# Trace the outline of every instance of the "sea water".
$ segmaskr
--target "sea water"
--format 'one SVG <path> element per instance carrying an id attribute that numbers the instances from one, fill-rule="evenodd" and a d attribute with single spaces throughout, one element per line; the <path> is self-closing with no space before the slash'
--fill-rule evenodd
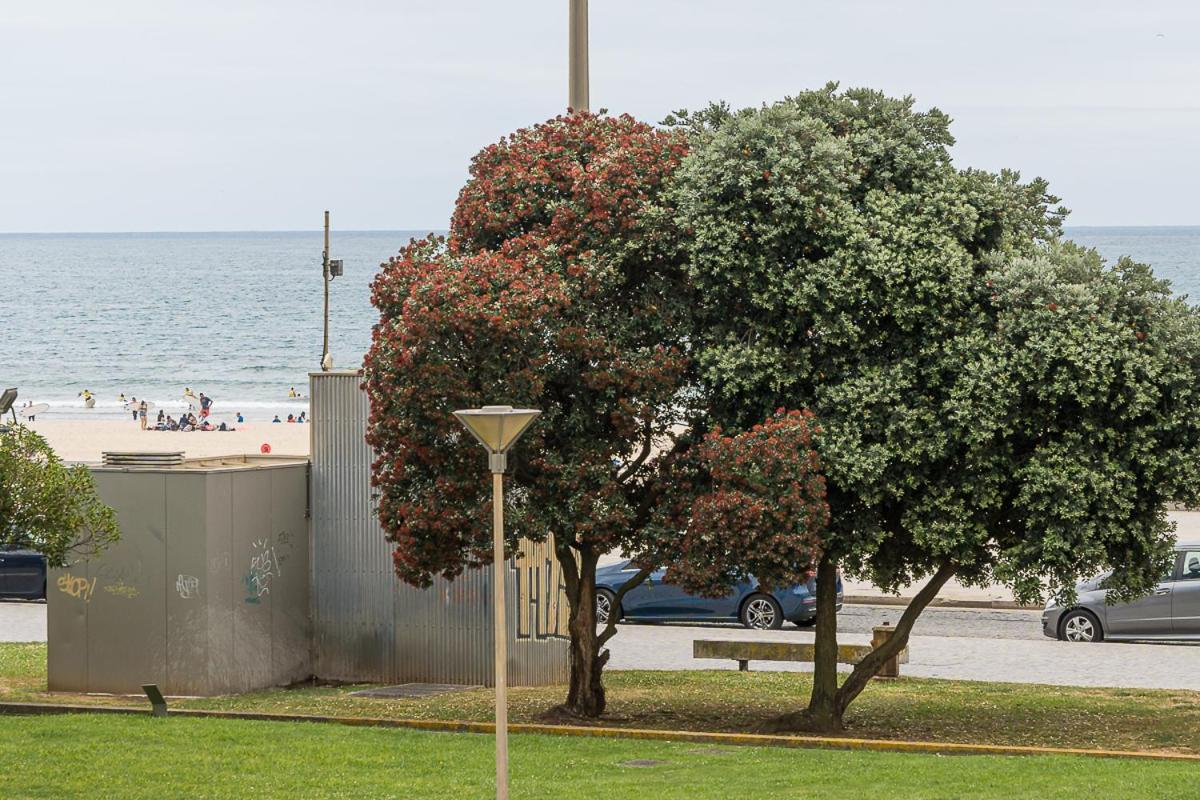
<path id="1" fill-rule="evenodd" d="M 288 398 L 291 387 L 306 396 L 308 372 L 319 369 L 322 346 L 322 240 L 320 232 L 251 233 L 0 234 L 0 387 L 19 387 L 19 405 L 28 400 L 51 403 L 47 417 L 116 417 L 123 412 L 118 396 L 145 398 L 172 414 L 184 409 L 184 387 L 213 396 L 217 418 L 228 418 L 239 412 L 252 421 L 305 410 L 307 401 Z M 366 352 L 377 315 L 370 302 L 370 285 L 381 264 L 396 253 L 417 231 L 334 232 L 331 257 L 343 259 L 345 274 L 330 284 L 330 346 L 335 368 L 357 368 Z M 1069 227 L 1067 235 L 1113 259 L 1125 254 L 1149 263 L 1180 292 L 1200 300 L 1200 227 Z M 78 394 L 86 388 L 96 395 L 96 407 L 87 410 Z"/>
<path id="2" fill-rule="evenodd" d="M 118 397 L 147 399 L 172 414 L 185 409 L 184 388 L 211 395 L 219 419 L 241 412 L 250 421 L 304 411 L 307 401 L 288 398 L 291 389 L 306 397 L 309 371 L 320 370 L 323 327 L 322 233 L 318 232 L 248 233 L 0 234 L 0 387 L 19 387 L 18 406 L 29 400 L 52 405 L 46 417 L 115 417 L 124 412 Z M 370 303 L 370 285 L 382 262 L 396 254 L 417 231 L 333 232 L 330 256 L 344 260 L 344 274 L 330 283 L 330 347 L 335 369 L 360 367 L 377 315 Z M 86 389 L 96 395 L 96 407 L 87 410 L 79 393 Z"/>

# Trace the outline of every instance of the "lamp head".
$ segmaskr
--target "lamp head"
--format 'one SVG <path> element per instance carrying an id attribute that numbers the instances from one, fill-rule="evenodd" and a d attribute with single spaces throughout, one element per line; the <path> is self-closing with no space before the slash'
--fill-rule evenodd
<path id="1" fill-rule="evenodd" d="M 515 409 L 510 406 L 485 406 L 481 408 L 455 411 L 454 415 L 488 451 L 490 456 L 503 456 L 531 424 L 541 412 L 536 409 Z M 503 465 L 503 460 L 492 458 L 494 471 L 497 463 Z"/>

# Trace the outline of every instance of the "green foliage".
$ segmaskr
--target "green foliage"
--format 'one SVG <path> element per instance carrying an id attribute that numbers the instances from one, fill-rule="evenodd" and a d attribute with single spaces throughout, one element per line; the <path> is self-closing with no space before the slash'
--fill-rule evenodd
<path id="1" fill-rule="evenodd" d="M 119 535 L 115 513 L 98 499 L 90 472 L 84 465 L 66 466 L 41 436 L 21 426 L 15 426 L 6 433 L 0 433 L 0 545 L 34 549 L 44 554 L 51 567 L 64 566 L 75 558 L 90 556 L 117 540 Z"/>
<path id="2" fill-rule="evenodd" d="M 824 429 L 816 444 L 827 479 L 832 520 L 823 540 L 831 557 L 888 589 L 909 583 L 950 562 L 965 581 L 1004 580 L 1030 600 L 1048 583 L 1052 591 L 1068 593 L 1075 580 L 1109 566 L 1121 591 L 1141 592 L 1155 579 L 1170 538 L 1162 503 L 1192 498 L 1200 433 L 1188 417 L 1197 407 L 1196 315 L 1143 267 L 1126 262 L 1109 269 L 1095 255 L 1055 243 L 1064 212 L 1040 179 L 1023 184 L 1015 172 L 960 171 L 951 164 L 949 119 L 939 111 L 916 112 L 912 100 L 831 86 L 758 109 L 732 112 L 722 106 L 670 120 L 692 131 L 692 145 L 672 193 L 687 231 L 705 339 L 697 348 L 701 376 L 716 400 L 714 416 L 730 425 L 747 425 L 779 405 L 812 409 Z"/>

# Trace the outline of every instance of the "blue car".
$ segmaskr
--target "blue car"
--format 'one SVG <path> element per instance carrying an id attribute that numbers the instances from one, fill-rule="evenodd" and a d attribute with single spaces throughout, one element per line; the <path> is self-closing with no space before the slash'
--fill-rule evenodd
<path id="1" fill-rule="evenodd" d="M 816 618 L 816 582 L 814 578 L 803 584 L 769 592 L 761 588 L 755 579 L 738 584 L 730 594 L 720 598 L 705 598 L 689 594 L 680 587 L 664 582 L 665 569 L 659 569 L 650 574 L 644 582 L 631 590 L 623 597 L 619 608 L 614 609 L 616 592 L 640 571 L 627 560 L 597 569 L 597 621 L 603 625 L 615 611 L 618 619 L 633 621 L 738 621 L 750 629 L 779 629 L 785 619 L 800 626 L 811 624 Z M 840 573 L 837 584 L 837 610 L 842 608 L 843 590 Z"/>
<path id="2" fill-rule="evenodd" d="M 32 550 L 18 548 L 11 546 L 0 546 L 0 598 L 46 599 L 46 559 L 42 554 Z"/>

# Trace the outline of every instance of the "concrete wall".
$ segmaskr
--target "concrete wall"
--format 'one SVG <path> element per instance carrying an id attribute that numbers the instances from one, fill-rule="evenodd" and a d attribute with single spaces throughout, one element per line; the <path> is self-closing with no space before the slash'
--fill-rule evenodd
<path id="1" fill-rule="evenodd" d="M 157 683 L 167 695 L 211 695 L 289 683 L 310 675 L 309 575 L 306 462 L 258 459 L 252 464 L 187 463 L 181 468 L 139 469 L 98 467 L 93 470 L 100 497 L 118 512 L 122 540 L 95 559 L 52 572 L 48 579 L 49 689 L 59 691 L 137 693 L 143 683 Z"/>

